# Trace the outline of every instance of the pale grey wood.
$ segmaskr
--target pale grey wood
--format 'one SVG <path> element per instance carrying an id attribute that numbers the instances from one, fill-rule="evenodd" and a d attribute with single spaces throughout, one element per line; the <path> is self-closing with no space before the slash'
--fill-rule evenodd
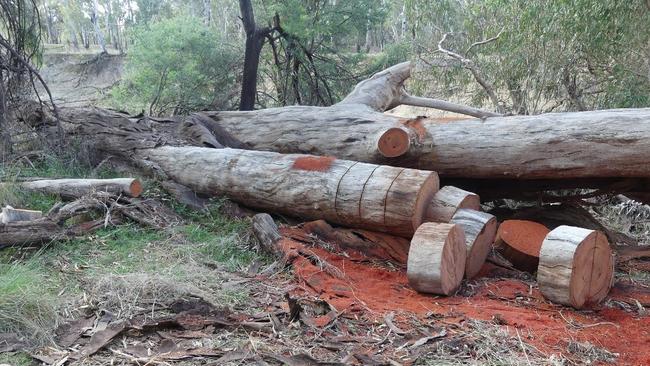
<path id="1" fill-rule="evenodd" d="M 39 219 L 43 217 L 43 213 L 40 211 L 20 209 L 16 209 L 10 206 L 5 206 L 0 214 L 0 223 L 6 224 L 7 223 L 22 221 L 30 221 Z"/>
<path id="2" fill-rule="evenodd" d="M 418 229 L 412 238 L 407 261 L 407 276 L 411 287 L 419 292 L 449 295 L 456 291 L 460 285 L 463 278 L 466 258 L 465 237 L 463 231 L 459 225 L 447 223 L 424 223 Z"/>
<path id="3" fill-rule="evenodd" d="M 165 147 L 143 150 L 138 153 L 138 159 L 145 160 L 172 179 L 198 193 L 209 195 L 222 194 L 249 207 L 295 216 L 305 219 L 323 219 L 346 226 L 365 228 L 410 237 L 422 221 L 425 208 L 438 188 L 438 177 L 434 172 L 361 163 L 331 158 L 306 155 L 293 155 L 234 149 L 214 149 L 195 147 Z"/>
<path id="4" fill-rule="evenodd" d="M 465 235 L 465 242 L 467 250 L 467 258 L 465 266 L 465 278 L 471 278 L 477 275 L 485 262 L 492 246 L 496 234 L 497 226 L 496 217 L 490 214 L 472 209 L 459 209 L 454 215 L 449 223 L 457 224 L 462 228 Z"/>
<path id="5" fill-rule="evenodd" d="M 277 248 L 276 244 L 282 237 L 276 224 L 271 216 L 265 213 L 262 213 L 252 216 L 252 229 L 255 236 L 258 240 L 262 249 L 268 253 L 278 257 L 282 257 L 282 252 Z"/>
<path id="6" fill-rule="evenodd" d="M 480 210 L 480 199 L 478 195 L 453 186 L 444 186 L 435 194 L 426 210 L 425 217 L 425 221 L 434 222 L 449 222 L 457 211 L 464 208 L 467 209 Z"/>
<path id="7" fill-rule="evenodd" d="M 234 137 L 250 145 L 251 149 L 293 153 L 305 153 L 334 156 L 344 159 L 373 163 L 380 163 L 432 170 L 446 177 L 544 179 L 611 177 L 650 177 L 650 109 L 619 109 L 581 112 L 551 113 L 533 116 L 492 117 L 484 119 L 469 119 L 450 122 L 437 122 L 433 119 L 424 119 L 417 132 L 421 138 L 421 143 L 412 144 L 409 151 L 401 157 L 389 159 L 377 152 L 377 136 L 388 129 L 404 125 L 405 119 L 377 112 L 364 105 L 347 104 L 328 107 L 315 107 L 301 106 L 267 109 L 248 112 L 206 112 L 221 126 Z"/>
<path id="8" fill-rule="evenodd" d="M 593 230 L 569 226 L 559 226 L 547 235 L 541 247 L 537 278 L 540 290 L 545 297 L 552 301 L 579 309 L 586 306 L 596 304 L 605 298 L 611 287 L 613 280 L 613 267 L 614 263 L 611 250 L 604 234 Z"/>
<path id="9" fill-rule="evenodd" d="M 142 185 L 138 179 L 130 178 L 116 178 L 112 179 L 45 179 L 15 183 L 20 189 L 59 195 L 66 198 L 78 198 L 84 195 L 94 192 L 106 192 L 118 195 L 125 195 L 131 197 L 138 197 L 142 191 Z"/>

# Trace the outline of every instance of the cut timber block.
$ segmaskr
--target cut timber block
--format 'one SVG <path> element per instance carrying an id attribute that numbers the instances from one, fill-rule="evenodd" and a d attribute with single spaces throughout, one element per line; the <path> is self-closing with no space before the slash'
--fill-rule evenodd
<path id="1" fill-rule="evenodd" d="M 464 274 L 466 257 L 465 236 L 459 225 L 447 223 L 424 223 L 416 231 L 411 241 L 407 263 L 407 275 L 410 286 L 419 292 L 449 295 L 455 292 L 460 285 Z"/>
<path id="2" fill-rule="evenodd" d="M 28 210 L 20 209 L 16 209 L 10 206 L 5 206 L 7 207 L 2 208 L 2 212 L 0 215 L 0 223 L 6 224 L 7 223 L 23 221 L 32 221 L 44 217 L 41 211 Z"/>
<path id="3" fill-rule="evenodd" d="M 560 226 L 548 234 L 543 242 L 541 250 L 537 278 L 540 290 L 545 297 L 554 302 L 570 306 L 578 309 L 600 303 L 607 295 L 612 286 L 614 274 L 614 261 L 611 249 L 605 235 L 599 231 L 569 226 Z"/>
<path id="4" fill-rule="evenodd" d="M 534 273 L 537 269 L 539 261 L 540 249 L 545 238 L 550 230 L 545 226 L 536 222 L 524 220 L 505 220 L 499 226 L 494 245 L 498 252 L 518 269 L 527 272 Z"/>
<path id="5" fill-rule="evenodd" d="M 459 209 L 451 219 L 450 223 L 459 225 L 462 228 L 465 235 L 465 242 L 467 250 L 467 258 L 465 266 L 465 278 L 473 278 L 481 269 L 489 253 L 495 238 L 497 227 L 496 219 L 493 215 L 483 212 L 470 209 Z"/>
<path id="6" fill-rule="evenodd" d="M 435 194 L 427 208 L 425 215 L 425 222 L 443 222 L 448 223 L 459 209 L 472 209 L 478 211 L 480 210 L 480 200 L 479 196 L 471 192 L 466 191 L 456 187 L 450 186 L 444 186 Z"/>

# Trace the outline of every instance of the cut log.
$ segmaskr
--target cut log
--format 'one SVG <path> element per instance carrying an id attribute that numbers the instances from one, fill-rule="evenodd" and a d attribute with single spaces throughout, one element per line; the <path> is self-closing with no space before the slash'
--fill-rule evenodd
<path id="1" fill-rule="evenodd" d="M 467 258 L 465 266 L 465 277 L 469 279 L 477 275 L 485 262 L 494 241 L 497 229 L 497 224 L 496 219 L 493 215 L 475 210 L 469 209 L 460 209 L 455 213 L 450 222 L 456 224 L 462 228 L 465 235 L 465 242 L 467 250 Z"/>
<path id="2" fill-rule="evenodd" d="M 30 221 L 39 219 L 43 217 L 43 212 L 39 211 L 20 209 L 16 209 L 10 206 L 3 207 L 0 215 L 0 223 L 6 224 L 7 223 L 22 221 Z"/>
<path id="3" fill-rule="evenodd" d="M 54 222 L 46 218 L 43 218 L 31 221 L 20 221 L 0 224 L 0 249 L 11 246 L 20 246 L 38 244 L 62 238 L 64 234 L 60 227 Z"/>
<path id="4" fill-rule="evenodd" d="M 512 263 L 514 267 L 520 270 L 533 273 L 537 270 L 542 243 L 550 230 L 543 225 L 532 221 L 520 220 L 506 220 L 499 225 L 494 245 L 498 252 L 503 255 L 506 259 Z"/>
<path id="5" fill-rule="evenodd" d="M 168 176 L 198 193 L 209 195 L 222 194 L 249 207 L 295 216 L 305 219 L 321 219 L 347 226 L 391 233 L 400 236 L 410 237 L 422 222 L 426 206 L 438 187 L 438 178 L 434 172 L 353 162 L 327 157 L 318 157 L 306 155 L 284 155 L 275 153 L 232 149 L 216 149 L 185 147 L 161 147 L 142 151 L 140 157 L 155 165 Z"/>
<path id="6" fill-rule="evenodd" d="M 282 237 L 278 229 L 278 227 L 271 216 L 265 213 L 262 213 L 252 216 L 252 230 L 260 245 L 261 249 L 277 258 L 281 258 L 283 254 L 276 244 Z"/>
<path id="7" fill-rule="evenodd" d="M 478 211 L 480 210 L 480 200 L 479 196 L 471 192 L 466 191 L 456 187 L 450 186 L 444 186 L 435 194 L 431 202 L 427 208 L 425 216 L 425 221 L 430 222 L 450 222 L 455 213 L 460 209 L 470 209 Z"/>
<path id="8" fill-rule="evenodd" d="M 466 254 L 465 239 L 463 231 L 459 225 L 444 223 L 424 223 L 418 229 L 414 235 L 410 246 L 407 265 L 407 275 L 410 286 L 419 292 L 449 295 L 455 292 L 461 283 L 465 269 Z"/>
<path id="9" fill-rule="evenodd" d="M 138 197 L 142 192 L 142 185 L 138 179 L 130 178 L 117 178 L 113 179 L 57 179 L 39 180 L 16 183 L 21 189 L 58 195 L 64 198 L 71 199 L 78 198 L 84 195 L 94 192 L 106 192 L 117 195 L 125 195 L 131 197 Z"/>
<path id="10" fill-rule="evenodd" d="M 543 242 L 540 255 L 539 268 L 537 278 L 541 293 L 551 301 L 570 306 L 579 309 L 600 303 L 607 295 L 613 283 L 614 273 L 614 262 L 611 249 L 605 235 L 598 231 L 568 226 L 560 226 L 549 233 Z"/>
<path id="11" fill-rule="evenodd" d="M 408 151 L 413 141 L 417 141 L 417 135 L 412 130 L 402 126 L 397 127 L 392 127 L 381 133 L 377 143 L 377 151 L 385 157 L 390 158 L 402 156 Z"/>

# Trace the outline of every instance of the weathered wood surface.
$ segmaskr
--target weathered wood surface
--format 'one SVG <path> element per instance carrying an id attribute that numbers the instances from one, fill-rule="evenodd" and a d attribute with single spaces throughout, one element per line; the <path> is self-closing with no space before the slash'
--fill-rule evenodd
<path id="1" fill-rule="evenodd" d="M 220 194 L 250 207 L 299 217 L 305 219 L 323 219 L 346 226 L 370 229 L 409 237 L 422 222 L 425 208 L 438 188 L 438 177 L 434 172 L 361 163 L 326 157 L 318 157 L 306 155 L 286 155 L 269 152 L 251 151 L 235 149 L 214 149 L 191 147 L 162 147 L 141 151 L 138 157 L 153 164 L 167 176 L 199 193 L 210 195 Z"/>
<path id="2" fill-rule="evenodd" d="M 465 209 L 480 210 L 480 200 L 479 196 L 471 192 L 466 191 L 456 187 L 450 186 L 444 186 L 435 194 L 431 202 L 427 208 L 425 216 L 425 221 L 434 222 L 449 222 L 459 209 Z"/>
<path id="3" fill-rule="evenodd" d="M 494 241 L 497 229 L 497 222 L 495 217 L 490 214 L 471 209 L 459 209 L 454 215 L 449 223 L 455 224 L 461 227 L 465 235 L 465 242 L 467 250 L 467 258 L 465 266 L 465 278 L 471 278 L 477 275 L 485 262 Z"/>
<path id="4" fill-rule="evenodd" d="M 262 250 L 279 258 L 282 257 L 282 252 L 276 245 L 278 241 L 282 238 L 277 225 L 269 214 L 263 213 L 252 216 L 252 230 L 259 243 Z"/>
<path id="5" fill-rule="evenodd" d="M 0 223 L 6 224 L 7 223 L 22 221 L 30 221 L 42 218 L 44 214 L 40 211 L 20 209 L 16 209 L 10 206 L 4 206 L 0 215 Z"/>
<path id="6" fill-rule="evenodd" d="M 51 194 L 59 195 L 66 198 L 78 198 L 84 195 L 95 192 L 105 192 L 118 195 L 125 195 L 131 197 L 138 197 L 142 192 L 142 185 L 138 179 L 130 178 L 115 178 L 113 179 L 45 179 L 15 183 L 20 189 L 31 191 L 36 191 Z"/>
<path id="7" fill-rule="evenodd" d="M 420 292 L 449 295 L 457 290 L 462 280 L 465 269 L 466 256 L 465 237 L 463 231 L 459 225 L 444 223 L 425 223 L 418 228 L 411 241 L 408 257 L 407 268 L 407 276 L 411 287 Z"/>
<path id="8" fill-rule="evenodd" d="M 597 231 L 568 226 L 560 226 L 549 233 L 544 241 L 541 249 L 539 266 L 537 278 L 541 292 L 549 300 L 579 309 L 600 303 L 607 295 L 612 285 L 614 276 L 614 261 L 609 244 L 604 234 Z"/>
<path id="9" fill-rule="evenodd" d="M 54 222 L 47 218 L 42 218 L 37 220 L 27 221 L 19 221 L 0 224 L 0 249 L 11 246 L 20 246 L 37 244 L 62 238 L 64 234 L 60 227 Z"/>

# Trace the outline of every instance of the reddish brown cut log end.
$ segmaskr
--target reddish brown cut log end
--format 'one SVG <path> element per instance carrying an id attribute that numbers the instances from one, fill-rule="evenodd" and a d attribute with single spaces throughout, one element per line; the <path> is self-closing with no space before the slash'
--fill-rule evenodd
<path id="1" fill-rule="evenodd" d="M 506 220 L 499 226 L 495 241 L 495 246 L 500 253 L 513 264 L 515 268 L 532 273 L 536 271 L 539 261 L 540 250 L 543 242 L 550 230 L 543 225 L 536 222 L 524 220 Z"/>
<path id="2" fill-rule="evenodd" d="M 135 198 L 139 197 L 142 193 L 143 192 L 143 188 L 141 182 L 137 179 L 133 179 L 133 180 L 129 186 L 129 192 L 130 196 Z"/>
<path id="3" fill-rule="evenodd" d="M 417 197 L 413 217 L 413 229 L 416 230 L 425 222 L 425 216 L 430 202 L 437 191 L 439 190 L 440 184 L 439 176 L 436 172 L 432 172 L 425 181 L 420 190 Z"/>
<path id="4" fill-rule="evenodd" d="M 295 160 L 292 166 L 292 169 L 323 172 L 328 171 L 331 166 L 336 159 L 335 157 L 325 156 L 326 157 L 310 156 L 303 156 L 296 159 Z"/>
<path id="5" fill-rule="evenodd" d="M 379 139 L 377 145 L 378 151 L 385 157 L 389 157 L 389 158 L 402 156 L 404 154 L 409 150 L 410 144 L 410 138 L 408 132 L 398 127 L 393 127 L 384 132 Z"/>

